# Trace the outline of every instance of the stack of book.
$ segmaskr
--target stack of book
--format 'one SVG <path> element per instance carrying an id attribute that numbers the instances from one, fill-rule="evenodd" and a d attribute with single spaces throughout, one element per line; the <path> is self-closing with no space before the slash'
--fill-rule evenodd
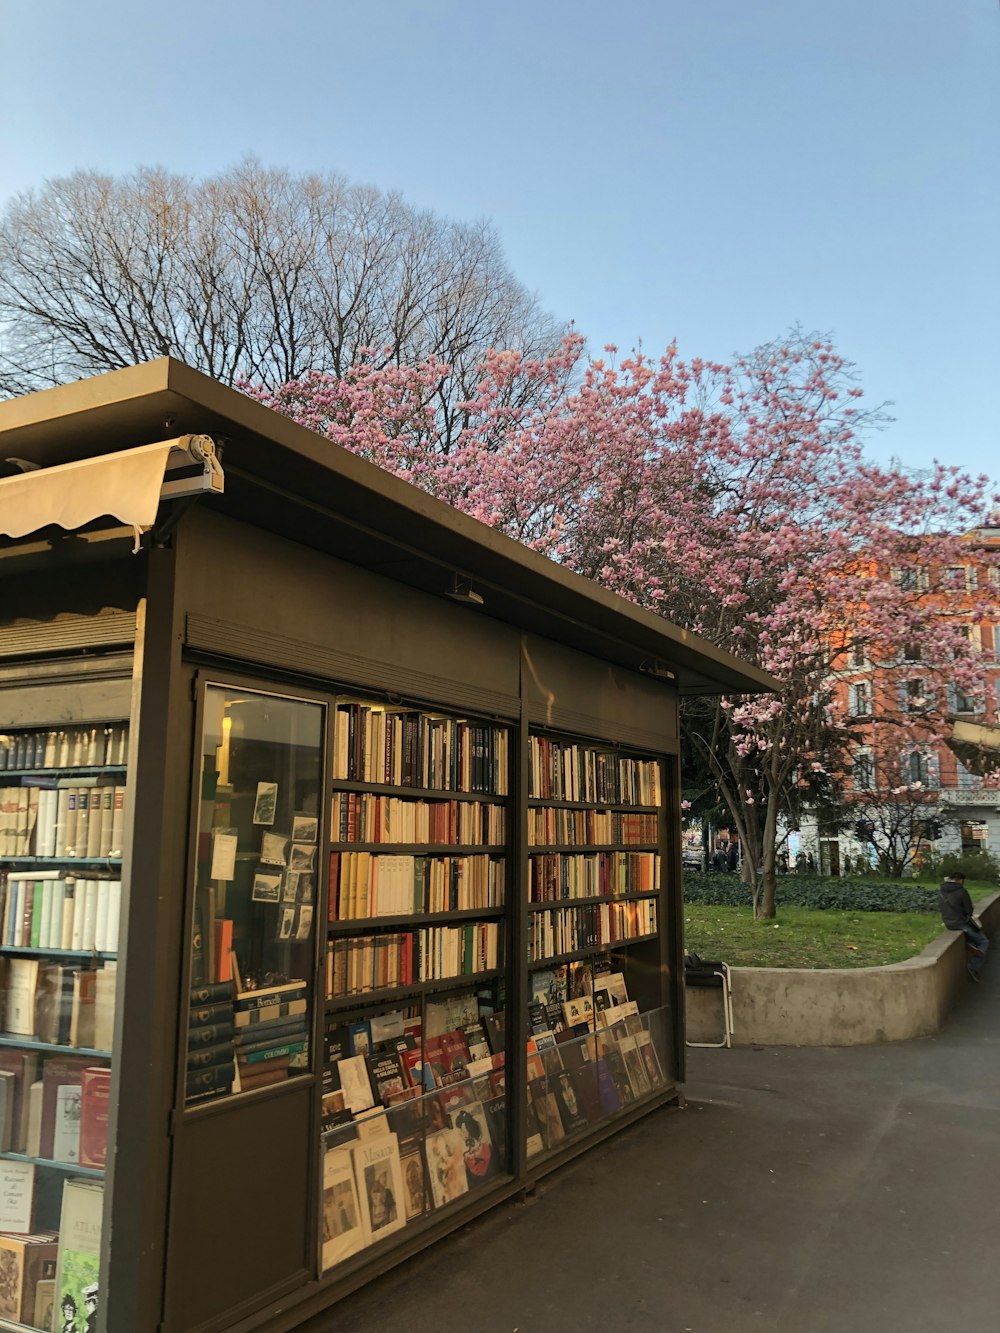
<path id="1" fill-rule="evenodd" d="M 231 1093 L 234 1080 L 234 986 L 232 981 L 197 984 L 192 990 L 189 1020 L 186 1086 L 186 1098 L 188 1103 L 210 1099 Z"/>
<path id="2" fill-rule="evenodd" d="M 248 1090 L 286 1080 L 294 1066 L 303 1062 L 308 1050 L 308 983 L 302 979 L 294 979 L 284 983 L 238 992 L 234 1002 L 234 1042 L 241 1090 Z"/>

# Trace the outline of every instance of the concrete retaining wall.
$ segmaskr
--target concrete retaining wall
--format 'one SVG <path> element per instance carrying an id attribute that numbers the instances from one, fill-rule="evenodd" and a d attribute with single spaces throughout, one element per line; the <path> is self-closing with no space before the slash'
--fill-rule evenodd
<path id="1" fill-rule="evenodd" d="M 963 934 L 945 930 L 916 957 L 890 966 L 858 969 L 800 970 L 794 969 L 732 968 L 734 1045 L 846 1046 L 925 1036 L 938 1030 L 951 1007 L 969 984 Z M 687 1033 L 689 1041 L 716 1041 L 720 1035 L 721 996 L 718 990 L 687 990 Z M 1000 932 L 1000 892 L 980 901 L 976 909 L 992 941 Z M 991 957 L 986 966 L 1000 967 L 1000 957 Z"/>

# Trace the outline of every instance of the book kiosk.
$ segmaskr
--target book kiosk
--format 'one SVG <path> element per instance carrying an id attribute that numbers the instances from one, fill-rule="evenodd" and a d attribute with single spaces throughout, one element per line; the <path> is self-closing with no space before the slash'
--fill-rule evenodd
<path id="1" fill-rule="evenodd" d="M 0 1176 L 0 1329 L 82 1327 L 167 1333 L 292 1329 L 351 1290 L 679 1094 L 684 1055 L 677 706 L 681 694 L 764 691 L 769 678 L 180 363 L 167 359 L 0 404 L 0 576 Z"/>

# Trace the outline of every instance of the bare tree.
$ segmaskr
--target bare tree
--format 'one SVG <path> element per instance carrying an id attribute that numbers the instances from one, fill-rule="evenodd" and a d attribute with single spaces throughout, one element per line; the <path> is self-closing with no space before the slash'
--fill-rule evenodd
<path id="1" fill-rule="evenodd" d="M 0 221 L 0 392 L 21 393 L 171 353 L 224 382 L 252 381 L 273 388 L 317 370 L 340 375 L 362 355 L 380 364 L 415 362 L 433 355 L 452 367 L 451 378 L 439 388 L 446 441 L 461 427 L 461 401 L 471 395 L 478 363 L 489 348 L 513 349 L 532 357 L 552 350 L 563 331 L 510 272 L 494 229 L 486 223 L 458 223 L 412 207 L 397 195 L 351 184 L 335 174 L 298 176 L 251 161 L 200 182 L 153 168 L 118 178 L 82 171 L 11 200 Z"/>

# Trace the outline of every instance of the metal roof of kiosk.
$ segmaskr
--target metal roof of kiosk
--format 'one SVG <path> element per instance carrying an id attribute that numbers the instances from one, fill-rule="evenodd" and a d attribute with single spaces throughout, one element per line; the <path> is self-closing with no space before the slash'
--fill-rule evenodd
<path id="1" fill-rule="evenodd" d="M 200 504 L 427 592 L 445 596 L 468 584 L 484 601 L 478 612 L 605 659 L 675 681 L 682 695 L 765 692 L 776 688 L 772 677 L 695 635 L 576 574 L 242 394 L 170 357 L 0 403 L 0 458 L 21 460 L 39 469 L 17 477 L 19 494 L 41 492 L 48 486 L 45 470 L 88 459 L 108 458 L 157 443 L 207 435 L 216 441 L 224 475 Z M 0 480 L 0 533 L 15 530 L 2 519 L 14 509 Z M 0 550 L 12 543 L 0 535 Z"/>

